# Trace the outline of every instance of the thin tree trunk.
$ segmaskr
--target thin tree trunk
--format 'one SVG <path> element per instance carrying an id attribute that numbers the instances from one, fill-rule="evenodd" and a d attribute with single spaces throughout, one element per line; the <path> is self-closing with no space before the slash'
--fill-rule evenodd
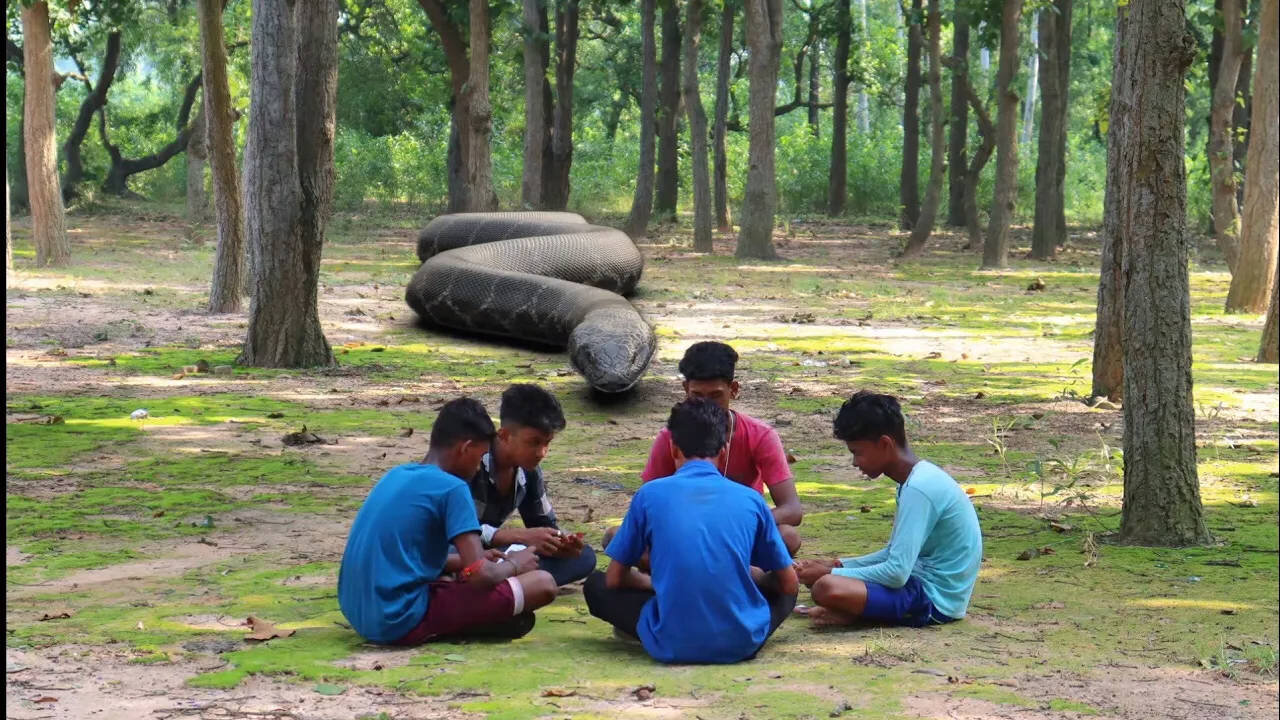
<path id="1" fill-rule="evenodd" d="M 202 54 L 203 93 L 206 115 L 208 151 L 218 232 L 218 240 L 208 310 L 212 313 L 240 312 L 241 308 L 241 292 L 246 289 L 244 227 L 239 173 L 236 166 L 236 153 L 232 128 L 235 118 L 229 90 L 222 18 L 223 3 L 219 0 L 199 0 L 199 18 Z"/>
<path id="2" fill-rule="evenodd" d="M 543 93 L 548 63 L 545 53 L 545 40 L 541 35 L 541 21 L 544 11 L 543 0 L 523 0 L 525 107 L 524 157 L 522 174 L 521 197 L 523 206 L 532 209 L 543 209 L 543 155 L 549 132 L 546 122 L 546 109 L 543 103 Z"/>
<path id="3" fill-rule="evenodd" d="M 900 229 L 912 230 L 919 215 L 918 165 L 919 147 L 919 121 L 918 108 L 921 79 L 921 51 L 922 41 L 920 27 L 922 0 L 912 0 L 912 10 L 905 16 L 909 26 L 907 45 L 907 64 L 903 118 L 903 150 L 900 177 Z"/>
<path id="4" fill-rule="evenodd" d="M 245 161 L 246 234 L 253 254 L 253 284 L 246 341 L 238 363 L 258 367 L 309 367 L 334 365 L 334 358 L 319 321 L 317 305 L 318 280 L 325 223 L 332 196 L 337 67 L 337 0 L 314 0 L 295 4 L 289 0 L 262 0 L 254 6 L 252 29 L 251 102 Z"/>
<path id="5" fill-rule="evenodd" d="M 967 162 L 968 122 L 968 105 L 962 83 L 954 79 L 957 71 L 953 70 L 950 103 L 951 114 L 948 150 L 948 183 L 949 195 L 947 224 L 954 227 L 965 227 L 967 223 L 964 200 L 965 196 L 965 179 Z M 957 11 L 954 18 L 953 31 L 953 68 L 962 66 L 967 69 L 969 50 L 969 26 L 967 13 Z"/>
<path id="6" fill-rule="evenodd" d="M 36 249 L 36 267 L 64 266 L 70 263 L 70 247 L 65 224 L 65 211 L 59 185 L 56 144 L 54 71 L 48 5 L 42 1 L 22 6 L 23 60 L 25 77 L 23 110 L 28 199 L 31 212 L 32 235 Z"/>
<path id="7" fill-rule="evenodd" d="M 193 124 L 192 134 L 186 149 L 186 217 L 190 225 L 202 224 L 209 219 L 209 199 L 205 187 L 205 172 L 207 157 L 207 117 L 202 99 L 200 109 Z"/>
<path id="8" fill-rule="evenodd" d="M 1016 126 L 1017 122 L 1018 96 L 1013 87 L 1013 79 L 1018 67 L 1019 29 L 1022 0 L 1004 0 L 1002 18 L 999 67 L 997 73 L 997 94 L 996 181 L 983 255 L 982 268 L 998 268 L 1007 266 L 1009 247 L 1009 229 L 1016 203 L 1018 150 Z"/>
<path id="9" fill-rule="evenodd" d="M 469 204 L 466 172 L 469 166 L 467 142 L 471 134 L 470 125 L 470 112 L 467 106 L 468 94 L 464 92 L 470 73 L 470 62 L 467 55 L 467 43 L 460 29 L 452 22 L 441 0 L 418 0 L 439 38 L 450 72 L 451 96 L 451 122 L 446 164 L 448 176 L 448 212 L 464 212 Z"/>
<path id="10" fill-rule="evenodd" d="M 1217 74 L 1212 91 L 1208 151 L 1211 180 L 1213 227 L 1215 240 L 1233 274 L 1238 264 L 1240 223 L 1234 167 L 1233 138 L 1233 116 L 1236 103 L 1236 84 L 1244 52 L 1242 34 L 1243 19 L 1241 0 L 1221 0 L 1222 36 L 1221 52 L 1217 64 Z"/>
<path id="11" fill-rule="evenodd" d="M 1034 133 L 1035 105 L 1037 97 L 1040 61 L 1038 20 L 1032 22 L 1030 37 L 1030 51 L 1028 59 L 1027 78 L 1027 89 L 1023 104 L 1022 134 L 1021 135 L 1020 144 L 1025 145 L 1029 144 Z M 1044 10 L 1036 13 L 1037 17 L 1043 16 Z"/>
<path id="12" fill-rule="evenodd" d="M 493 188 L 490 140 L 492 128 L 492 110 L 489 94 L 489 26 L 487 0 L 470 0 L 470 72 L 464 92 L 468 116 L 470 135 L 464 139 L 466 167 L 465 172 L 467 191 L 467 210 L 471 212 L 484 212 L 497 210 L 497 199 Z"/>
<path id="13" fill-rule="evenodd" d="M 930 176 L 920 213 L 903 252 L 903 257 L 913 257 L 921 253 L 933 229 L 941 195 L 946 153 L 944 119 L 941 79 L 941 15 L 938 0 L 929 0 L 929 8 L 926 20 L 927 44 L 929 63 L 927 80 L 930 90 L 930 133 L 931 155 Z"/>
<path id="14" fill-rule="evenodd" d="M 774 113 L 783 27 L 782 0 L 745 0 L 747 44 L 750 49 L 749 66 L 749 166 L 744 195 L 741 227 L 737 243 L 736 255 L 741 258 L 775 259 L 778 255 L 771 239 L 777 200 L 774 148 L 775 144 L 775 117 Z"/>
<path id="15" fill-rule="evenodd" d="M 1275 363 L 1280 362 L 1280 320 L 1277 316 L 1280 309 L 1280 265 L 1277 265 L 1277 275 L 1273 280 L 1271 299 L 1262 335 L 1257 361 L 1263 363 Z"/>
<path id="16" fill-rule="evenodd" d="M 1123 278 L 1126 251 L 1121 224 L 1128 213 L 1128 197 L 1121 189 L 1127 158 L 1124 153 L 1133 152 L 1127 138 L 1135 121 L 1131 82 L 1125 74 L 1132 71 L 1122 60 L 1124 49 L 1131 42 L 1130 12 L 1118 12 L 1115 29 L 1107 146 L 1107 171 L 1105 185 L 1103 226 L 1101 233 L 1101 265 L 1097 299 L 1097 315 L 1094 336 L 1091 395 L 1117 401 L 1124 396 L 1124 344 L 1125 290 Z"/>
<path id="17" fill-rule="evenodd" d="M 640 149 L 636 183 L 632 205 L 626 225 L 626 232 L 634 240 L 645 236 L 651 212 L 654 186 L 654 154 L 657 95 L 657 72 L 655 27 L 655 0 L 641 0 L 642 38 L 642 83 Z"/>
<path id="18" fill-rule="evenodd" d="M 1246 161 L 1252 103 L 1251 83 L 1253 76 L 1252 68 L 1254 48 L 1248 48 L 1244 53 L 1236 85 L 1239 101 L 1235 103 L 1233 111 L 1233 145 L 1234 167 L 1239 171 L 1244 168 Z M 1244 182 L 1237 182 L 1237 207 L 1242 209 L 1244 201 Z"/>
<path id="19" fill-rule="evenodd" d="M 819 61 L 821 45 L 819 30 L 819 24 L 820 16 L 818 8 L 811 6 L 809 12 L 809 32 L 812 39 L 808 49 L 809 76 L 808 81 L 807 114 L 807 121 L 813 137 L 818 137 L 820 128 L 820 86 Z"/>
<path id="20" fill-rule="evenodd" d="M 828 215 L 838 217 L 843 215 L 847 193 L 847 139 L 848 117 L 848 64 L 851 40 L 850 0 L 836 0 L 835 6 L 837 38 L 835 56 L 833 60 L 833 113 L 828 190 Z"/>
<path id="21" fill-rule="evenodd" d="M 10 193 L 8 173 L 8 166 L 6 162 L 5 175 L 5 202 L 6 220 L 5 224 L 6 242 L 6 270 L 12 272 L 14 268 L 12 246 L 10 208 Z"/>
<path id="22" fill-rule="evenodd" d="M 1253 84 L 1253 103 L 1245 181 L 1245 205 L 1240 237 L 1240 261 L 1232 279 L 1226 303 L 1227 312 L 1263 313 L 1271 296 L 1280 245 L 1280 127 L 1276 119 L 1280 112 L 1280 36 L 1280 13 L 1277 8 L 1280 0 L 1263 0 L 1260 14 L 1255 76 Z"/>
<path id="23" fill-rule="evenodd" d="M 202 73 L 198 73 L 187 83 L 176 123 L 176 138 L 155 152 L 136 158 L 125 158 L 117 145 L 110 141 L 107 130 L 106 108 L 99 108 L 99 132 L 103 145 L 107 151 L 111 162 L 103 187 L 104 191 L 122 197 L 136 196 L 128 187 L 128 179 L 134 175 L 161 167 L 174 157 L 185 151 L 194 129 L 190 122 L 190 114 L 202 81 Z"/>
<path id="24" fill-rule="evenodd" d="M 1066 137 L 1068 102 L 1072 0 L 1055 0 L 1054 5 L 1039 12 L 1039 38 L 1044 57 L 1040 66 L 1041 104 L 1041 124 L 1038 146 L 1036 177 L 1035 215 L 1032 236 L 1032 258 L 1042 260 L 1052 258 L 1066 239 L 1064 185 L 1066 161 Z"/>
<path id="25" fill-rule="evenodd" d="M 694 237 L 693 248 L 695 252 L 709 253 L 713 251 L 712 236 L 712 208 L 710 178 L 708 163 L 708 143 L 707 120 L 700 96 L 698 76 L 698 57 L 704 0 L 688 0 L 684 34 L 683 63 L 683 81 L 684 103 L 688 117 L 691 145 L 691 159 L 693 175 L 694 225 Z"/>
<path id="26" fill-rule="evenodd" d="M 91 86 L 86 76 L 84 80 L 88 91 L 80 105 L 76 119 L 63 144 L 62 152 L 66 165 L 66 171 L 62 178 L 62 194 L 64 202 L 69 202 L 77 196 L 76 187 L 83 178 L 83 164 L 81 156 L 81 145 L 91 126 L 94 114 L 106 104 L 109 90 L 115 78 L 119 62 L 121 46 L 121 31 L 113 31 L 108 35 L 104 54 L 96 84 Z"/>
<path id="27" fill-rule="evenodd" d="M 977 204 L 976 195 L 981 174 L 994 151 L 996 130 L 985 107 L 973 88 L 967 71 L 954 77 L 956 81 L 961 83 L 970 106 L 974 111 L 979 126 L 980 138 L 979 146 L 970 161 L 964 182 L 964 202 L 968 240 L 965 250 L 976 250 L 982 247 L 983 236 Z"/>
<path id="28" fill-rule="evenodd" d="M 858 116 L 860 132 L 865 136 L 870 134 L 870 117 L 868 97 L 865 83 L 859 86 L 858 103 Z M 861 20 L 860 29 L 860 57 L 865 57 L 869 49 L 869 27 L 867 15 L 867 0 L 858 0 Z"/>
<path id="29" fill-rule="evenodd" d="M 715 220 L 718 231 L 726 232 L 732 230 L 727 194 L 727 160 L 726 141 L 730 72 L 730 63 L 733 47 L 734 19 L 737 7 L 733 0 L 724 0 L 721 12 L 720 37 L 717 67 L 717 80 L 714 113 L 713 146 L 714 150 L 713 171 L 713 191 Z"/>
<path id="30" fill-rule="evenodd" d="M 562 210 L 567 207 L 570 191 L 570 174 L 573 152 L 572 136 L 574 75 L 576 67 L 576 52 L 579 35 L 579 0 L 560 0 L 556 13 L 556 98 L 551 136 L 550 181 L 545 189 L 547 209 Z"/>
<path id="31" fill-rule="evenodd" d="M 1117 63 L 1127 69 L 1123 82 L 1111 91 L 1132 104 L 1133 112 L 1120 136 L 1123 164 L 1119 190 L 1126 198 L 1126 212 L 1120 219 L 1120 233 L 1126 248 L 1123 275 L 1125 304 L 1124 403 L 1124 492 L 1120 533 L 1122 540 L 1138 544 L 1180 546 L 1207 543 L 1210 539 L 1203 517 L 1197 473 L 1191 363 L 1191 337 L 1184 148 L 1185 97 L 1184 75 L 1195 54 L 1195 43 L 1186 28 L 1184 0 L 1131 0 L 1127 8 L 1132 36 L 1119 50 Z"/>
<path id="32" fill-rule="evenodd" d="M 658 145 L 656 191 L 653 212 L 659 222 L 673 220 L 677 209 L 678 195 L 678 120 L 680 113 L 680 38 L 679 7 L 676 0 L 659 0 L 662 7 L 662 45 L 660 70 L 661 76 L 660 104 L 658 112 Z"/>

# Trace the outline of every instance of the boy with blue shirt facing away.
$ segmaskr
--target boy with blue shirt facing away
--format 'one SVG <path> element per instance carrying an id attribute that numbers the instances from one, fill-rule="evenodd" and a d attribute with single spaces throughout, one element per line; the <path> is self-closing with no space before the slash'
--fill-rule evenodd
<path id="1" fill-rule="evenodd" d="M 353 522 L 341 564 L 338 583 L 340 609 L 354 630 L 368 641 L 381 644 L 414 645 L 441 637 L 476 635 L 516 638 L 526 634 L 534 624 L 533 610 L 550 603 L 556 596 L 556 583 L 549 573 L 537 569 L 538 558 L 530 549 L 507 555 L 483 548 L 475 509 L 466 480 L 476 473 L 496 431 L 483 405 L 472 399 L 460 398 L 443 405 L 432 427 L 429 450 L 422 464 L 406 464 L 391 469 L 372 489 Z M 456 582 L 442 577 L 451 572 L 458 575 Z M 449 555 L 451 544 L 458 554 Z"/>
<path id="2" fill-rule="evenodd" d="M 887 547 L 870 555 L 834 560 L 802 560 L 796 564 L 800 581 L 811 588 L 816 607 L 807 612 L 814 626 L 844 625 L 867 622 L 918 627 L 958 620 L 965 615 L 978 574 L 982 556 L 982 538 L 977 515 L 968 497 L 949 474 L 927 461 L 919 460 L 908 447 L 899 402 L 891 396 L 859 391 L 843 404 L 834 422 L 834 436 L 845 442 L 858 468 L 871 479 L 885 474 L 899 484 L 894 525 Z"/>
<path id="3" fill-rule="evenodd" d="M 626 517 L 605 551 L 612 560 L 606 573 L 595 572 L 586 580 L 584 595 L 591 614 L 612 624 L 617 632 L 640 640 L 650 657 L 665 663 L 730 663 L 752 658 L 794 607 L 798 583 L 790 554 L 759 491 L 723 477 L 716 465 L 724 460 L 728 420 L 727 411 L 715 402 L 694 399 L 675 405 L 668 421 L 675 474 L 646 483 L 634 494 Z M 641 573 L 633 568 L 648 548 L 651 574 Z"/>

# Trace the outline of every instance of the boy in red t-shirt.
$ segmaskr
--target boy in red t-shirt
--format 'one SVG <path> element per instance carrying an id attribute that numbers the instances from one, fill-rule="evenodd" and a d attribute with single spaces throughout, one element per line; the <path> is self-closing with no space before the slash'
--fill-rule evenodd
<path id="1" fill-rule="evenodd" d="M 693 344 L 687 349 L 679 366 L 687 399 L 705 399 L 716 403 L 729 412 L 730 423 L 725 458 L 716 469 L 730 479 L 764 493 L 766 488 L 773 503 L 772 515 L 787 548 L 794 555 L 802 544 L 796 528 L 802 521 L 803 511 L 781 441 L 776 431 L 765 423 L 742 412 L 730 410 L 730 402 L 738 397 L 741 385 L 734 379 L 738 353 L 724 342 L 706 341 Z M 664 427 L 656 437 L 641 477 L 644 482 L 673 475 L 676 469 L 672 460 L 670 431 Z M 606 548 L 616 528 L 610 528 L 605 535 Z"/>

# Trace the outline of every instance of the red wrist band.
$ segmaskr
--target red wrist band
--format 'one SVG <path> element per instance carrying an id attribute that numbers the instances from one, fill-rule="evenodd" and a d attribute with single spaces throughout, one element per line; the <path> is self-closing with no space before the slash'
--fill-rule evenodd
<path id="1" fill-rule="evenodd" d="M 482 557 L 471 564 L 462 569 L 461 574 L 461 578 L 465 580 L 474 574 L 484 566 L 486 559 Z"/>

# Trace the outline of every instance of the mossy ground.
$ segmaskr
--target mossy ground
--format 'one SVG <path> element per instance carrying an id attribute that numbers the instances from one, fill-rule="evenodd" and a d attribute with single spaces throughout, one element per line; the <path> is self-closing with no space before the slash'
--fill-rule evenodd
<path id="1" fill-rule="evenodd" d="M 75 264 L 67 270 L 37 270 L 21 223 L 7 298 L 7 648 L 49 658 L 79 647 L 132 669 L 135 685 L 113 686 L 106 696 L 125 705 L 165 671 L 191 692 L 228 693 L 256 679 L 384 690 L 390 698 L 423 697 L 420 707 L 495 717 L 826 717 L 841 708 L 868 717 L 981 717 L 986 707 L 1047 717 L 1201 716 L 1215 702 L 1241 718 L 1274 714 L 1277 640 L 1277 370 L 1253 363 L 1261 319 L 1221 313 L 1229 278 L 1219 264 L 1192 264 L 1194 372 L 1202 498 L 1215 543 L 1203 548 L 1155 549 L 1112 545 L 1106 535 L 1119 525 L 1122 413 L 1086 409 L 1098 255 L 1088 232 L 1078 232 L 1057 262 L 986 272 L 946 234 L 923 260 L 894 265 L 889 253 L 901 240 L 883 227 L 795 222 L 779 238 L 783 262 L 737 262 L 720 237 L 717 256 L 689 255 L 687 227 L 662 228 L 644 249 L 649 265 L 635 302 L 658 328 L 660 351 L 638 392 L 622 404 L 600 405 L 588 396 L 561 354 L 433 333 L 416 327 L 400 293 L 414 267 L 411 222 L 399 217 L 337 219 L 322 270 L 321 310 L 340 367 L 321 371 L 234 369 L 231 375 L 175 375 L 198 360 L 233 366 L 245 317 L 200 314 L 213 251 L 164 214 L 137 217 L 124 208 L 107 215 L 73 216 Z M 852 390 L 869 386 L 901 395 L 918 453 L 948 468 L 973 494 L 984 527 L 986 559 L 968 620 L 940 629 L 813 632 L 798 618 L 788 621 L 756 660 L 731 667 L 662 667 L 615 639 L 573 592 L 540 613 L 535 632 L 515 643 L 446 643 L 405 650 L 372 649 L 347 629 L 333 587 L 346 527 L 371 483 L 389 466 L 421 456 L 435 407 L 461 392 L 478 396 L 495 412 L 497 396 L 509 381 L 541 382 L 559 393 L 571 421 L 545 462 L 557 511 L 568 527 L 596 536 L 624 513 L 653 433 L 678 393 L 675 364 L 687 343 L 709 338 L 730 339 L 742 355 L 743 409 L 776 424 L 788 448 L 806 511 L 803 555 L 857 553 L 884 543 L 894 508 L 891 484 L 857 478 L 844 449 L 830 438 L 830 415 Z M 269 619 L 297 634 L 258 645 L 243 644 L 237 624 L 250 614 Z M 328 442 L 302 448 L 282 447 L 280 437 L 304 425 Z M 368 706 L 368 716 L 415 717 L 412 705 Z M 1178 696 L 1186 673 L 1212 688 L 1212 696 Z M 319 716 L 348 716 L 316 692 Z M 654 699 L 637 701 L 630 690 L 655 685 Z M 59 415 L 61 424 L 15 422 L 42 415 Z M 10 674 L 10 690 L 40 683 Z M 1144 693 L 1113 692 L 1126 677 Z M 1030 548 L 1052 551 L 1022 562 L 1017 555 Z M 1025 289 L 1038 276 L 1048 286 L 1040 293 Z M 55 607 L 71 617 L 41 621 Z"/>

